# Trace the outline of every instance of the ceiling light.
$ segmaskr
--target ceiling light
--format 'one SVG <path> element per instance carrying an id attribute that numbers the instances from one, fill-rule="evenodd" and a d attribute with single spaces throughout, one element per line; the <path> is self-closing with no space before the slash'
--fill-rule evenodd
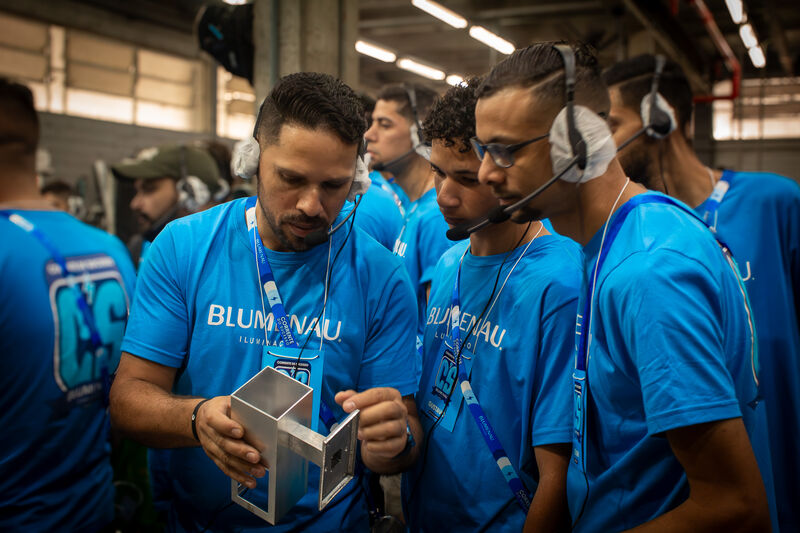
<path id="1" fill-rule="evenodd" d="M 399 68 L 410 71 L 427 78 L 435 80 L 445 80 L 445 73 L 442 71 L 433 67 L 423 64 L 408 58 L 400 58 L 396 63 Z"/>
<path id="2" fill-rule="evenodd" d="M 390 63 L 396 61 L 396 54 L 388 50 L 361 40 L 355 42 L 355 49 L 360 53 L 382 61 Z"/>
<path id="3" fill-rule="evenodd" d="M 742 40 L 746 48 L 750 49 L 759 44 L 751 24 L 747 23 L 739 27 L 739 33 Z"/>
<path id="4" fill-rule="evenodd" d="M 744 15 L 743 4 L 742 0 L 726 0 L 726 4 L 732 19 L 735 24 L 740 24 L 744 19 Z"/>
<path id="5" fill-rule="evenodd" d="M 469 30 L 470 36 L 479 41 L 504 54 L 509 55 L 513 53 L 515 49 L 514 44 L 489 31 L 485 28 L 480 26 L 472 26 Z"/>
<path id="6" fill-rule="evenodd" d="M 249 0 L 224 0 L 224 3 L 231 5 L 243 5 L 249 2 L 247 1 Z"/>
<path id="7" fill-rule="evenodd" d="M 461 76 L 454 74 L 450 74 L 452 75 L 447 76 L 446 81 L 449 85 L 456 86 L 460 85 L 464 82 L 464 78 Z"/>
<path id="8" fill-rule="evenodd" d="M 764 52 L 760 46 L 756 45 L 748 50 L 749 55 L 752 63 L 754 67 L 759 68 L 763 68 L 766 64 Z"/>
<path id="9" fill-rule="evenodd" d="M 439 19 L 456 28 L 464 28 L 469 24 L 465 18 L 437 3 L 429 0 L 412 0 L 411 4 L 422 10 Z"/>

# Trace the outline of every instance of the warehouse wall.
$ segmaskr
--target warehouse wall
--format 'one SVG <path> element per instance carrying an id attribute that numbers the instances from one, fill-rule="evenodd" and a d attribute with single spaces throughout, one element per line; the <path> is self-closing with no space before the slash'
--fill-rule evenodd
<path id="1" fill-rule="evenodd" d="M 798 167 L 798 154 L 800 154 L 800 139 L 781 139 L 779 140 L 719 141 L 714 143 L 714 166 L 749 171 L 768 171 L 788 176 L 800 181 L 800 167 Z"/>

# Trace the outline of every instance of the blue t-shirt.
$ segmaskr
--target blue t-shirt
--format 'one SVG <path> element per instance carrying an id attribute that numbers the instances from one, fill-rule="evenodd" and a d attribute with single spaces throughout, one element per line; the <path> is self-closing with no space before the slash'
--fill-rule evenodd
<path id="1" fill-rule="evenodd" d="M 511 253 L 479 257 L 467 254 L 463 261 L 460 292 L 461 336 L 466 341 L 464 355 L 474 355 L 470 383 L 501 443 L 528 490 L 535 491 L 538 478 L 534 446 L 571 442 L 571 411 L 570 378 L 574 352 L 574 332 L 572 326 L 576 311 L 582 264 L 581 253 L 577 244 L 563 237 L 547 235 L 535 239 L 511 274 L 490 314 L 475 327 L 473 335 L 467 340 L 466 334 L 489 300 L 498 269 L 508 255 L 499 277 L 498 290 L 526 246 L 521 246 Z M 418 410 L 426 433 L 427 457 L 419 460 L 404 477 L 407 520 L 412 531 L 521 531 L 525 518 L 483 438 L 472 415 L 462 401 L 452 432 L 440 424 L 430 431 L 439 415 L 423 405 L 424 390 L 417 395 Z M 424 342 L 423 383 L 427 383 L 427 377 L 439 370 L 441 344 L 446 341 L 451 347 L 450 322 L 451 297 L 460 259 L 469 242 L 462 242 L 449 249 L 438 263 L 432 285 Z M 452 403 L 447 409 L 460 407 Z"/>
<path id="2" fill-rule="evenodd" d="M 358 209 L 354 216 L 356 225 L 362 229 L 389 250 L 393 249 L 394 243 L 402 228 L 403 222 L 403 217 L 392 195 L 378 186 L 373 182 L 361 199 Z M 342 209 L 341 214 L 345 216 L 351 212 L 355 204 L 347 201 Z"/>
<path id="3" fill-rule="evenodd" d="M 0 422 L 5 437 L 0 440 L 0 531 L 97 531 L 111 523 L 114 515 L 114 491 L 110 461 L 109 422 L 103 402 L 102 361 L 95 358 L 88 330 L 77 306 L 74 290 L 69 286 L 46 248 L 33 236 L 0 215 L 0 292 L 3 304 L 0 308 Z M 113 373 L 118 363 L 128 306 L 135 282 L 135 272 L 125 246 L 115 237 L 83 223 L 63 212 L 18 210 L 19 214 L 41 231 L 63 256 L 70 271 L 76 273 L 96 321 L 97 329 L 109 353 L 108 370 Z"/>
<path id="4" fill-rule="evenodd" d="M 597 275 L 587 371 L 586 450 L 586 475 L 571 459 L 568 472 L 567 493 L 575 531 L 623 531 L 655 518 L 684 502 L 689 492 L 684 470 L 672 452 L 664 432 L 696 424 L 741 417 L 748 432 L 770 500 L 772 491 L 763 402 L 754 402 L 759 395 L 755 377 L 758 365 L 745 305 L 745 295 L 710 231 L 698 220 L 673 205 L 644 204 L 632 209 L 613 243 L 605 242 L 609 255 Z M 586 277 L 590 279 L 603 234 L 602 227 L 584 249 Z M 578 328 L 587 334 L 587 316 Z M 580 309 L 586 296 L 582 291 Z"/>
<path id="5" fill-rule="evenodd" d="M 269 345 L 277 344 L 281 338 L 268 305 L 263 313 L 257 269 L 245 221 L 245 198 L 174 221 L 156 238 L 140 271 L 139 284 L 122 350 L 179 370 L 173 389 L 174 394 L 208 397 L 230 394 L 260 370 L 266 323 Z M 415 317 L 413 292 L 400 262 L 356 225 L 348 239 L 349 223 L 330 238 L 333 265 L 324 324 L 314 327 L 322 306 L 329 249 L 327 243 L 297 254 L 266 251 L 297 342 L 318 350 L 322 334 L 325 357 L 322 397 L 339 421 L 345 416 L 333 399 L 336 392 L 348 389 L 362 390 L 381 386 L 396 387 L 403 396 L 417 392 L 413 371 Z M 230 481 L 199 447 L 152 451 L 150 458 L 155 500 L 169 506 L 169 529 L 202 530 L 212 519 L 216 528 L 225 527 L 238 530 L 269 527 L 264 521 L 238 505 L 231 504 Z M 355 481 L 346 487 L 320 516 L 317 510 L 319 468 L 309 464 L 309 491 L 273 530 L 284 531 L 292 529 L 322 531 L 364 529 L 368 525 L 363 491 Z M 267 484 L 264 477 L 248 495 L 260 503 Z"/>
<path id="6" fill-rule="evenodd" d="M 761 367 L 761 389 L 767 413 L 776 498 L 780 525 L 784 531 L 800 530 L 800 506 L 797 501 L 800 490 L 800 454 L 796 445 L 800 438 L 800 333 L 798 320 L 800 308 L 800 188 L 795 181 L 775 174 L 724 171 L 730 186 L 715 214 L 708 214 L 708 223 L 714 225 L 733 251 L 749 294 L 756 326 Z M 695 209 L 702 218 L 709 210 L 710 202 L 706 201 Z"/>
<path id="7" fill-rule="evenodd" d="M 405 216 L 405 213 L 410 203 L 411 203 L 406 193 L 393 177 L 387 179 L 379 171 L 371 171 L 369 176 L 373 183 L 381 188 L 390 194 L 401 212 L 401 216 Z"/>
<path id="8" fill-rule="evenodd" d="M 430 189 L 417 200 L 409 205 L 402 230 L 394 245 L 394 253 L 402 258 L 417 296 L 418 308 L 418 332 L 421 336 L 424 329 L 426 313 L 426 285 L 432 281 L 436 264 L 443 253 L 455 244 L 446 237 L 446 233 L 449 228 L 440 211 L 436 198 L 436 189 Z"/>

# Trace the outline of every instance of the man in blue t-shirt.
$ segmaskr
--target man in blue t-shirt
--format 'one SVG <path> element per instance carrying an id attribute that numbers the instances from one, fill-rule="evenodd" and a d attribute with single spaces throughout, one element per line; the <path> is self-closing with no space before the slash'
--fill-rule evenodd
<path id="1" fill-rule="evenodd" d="M 620 152 L 620 162 L 630 177 L 645 184 L 648 188 L 668 193 L 694 208 L 730 245 L 739 266 L 752 306 L 757 332 L 759 358 L 761 362 L 761 389 L 767 414 L 779 528 L 788 531 L 800 530 L 800 509 L 797 504 L 797 496 L 800 492 L 800 456 L 794 443 L 800 438 L 800 341 L 800 188 L 794 180 L 773 174 L 713 170 L 701 163 L 687 139 L 692 112 L 692 91 L 685 76 L 677 64 L 667 60 L 659 77 L 658 91 L 675 118 L 675 129 L 661 138 L 643 136 Z M 612 104 L 609 121 L 616 140 L 620 141 L 642 127 L 641 103 L 650 93 L 656 66 L 656 57 L 643 55 L 617 64 L 605 71 L 604 77 L 609 87 Z"/>
<path id="2" fill-rule="evenodd" d="M 413 397 L 416 387 L 412 369 L 414 326 L 414 296 L 401 263 L 359 228 L 347 224 L 329 237 L 327 244 L 313 246 L 310 235 L 333 224 L 354 182 L 353 173 L 365 126 L 356 94 L 340 81 L 326 74 L 298 73 L 281 79 L 262 105 L 256 130 L 259 149 L 257 198 L 235 201 L 171 223 L 157 238 L 143 267 L 111 399 L 113 423 L 158 450 L 150 457 L 156 500 L 169 504 L 169 530 L 199 530 L 221 527 L 249 530 L 266 526 L 260 518 L 231 503 L 229 476 L 249 489 L 248 499 L 263 502 L 266 492 L 265 468 L 257 450 L 243 435 L 243 427 L 230 418 L 230 394 L 267 365 L 282 369 L 287 362 L 314 389 L 315 407 L 326 426 L 360 408 L 360 460 L 372 471 L 389 473 L 407 468 L 416 459 L 420 429 Z M 317 509 L 318 467 L 309 467 L 309 491 L 272 530 L 362 530 L 368 527 L 364 492 L 357 481 L 348 486 L 320 513 Z M 325 420 L 325 410 L 336 420 Z"/>
<path id="3" fill-rule="evenodd" d="M 355 225 L 361 228 L 386 248 L 391 251 L 403 225 L 403 218 L 401 208 L 395 200 L 397 196 L 389 188 L 385 189 L 371 176 L 374 174 L 381 175 L 373 171 L 370 175 L 370 185 L 361 200 L 355 218 Z M 346 202 L 341 212 L 345 216 L 351 212 L 355 204 L 351 202 Z"/>
<path id="4" fill-rule="evenodd" d="M 565 487 L 571 440 L 571 402 L 569 377 L 573 356 L 574 336 L 571 324 L 575 314 L 581 278 L 582 261 L 579 247 L 572 240 L 549 233 L 539 221 L 519 224 L 510 221 L 486 227 L 444 253 L 437 265 L 431 288 L 425 332 L 422 378 L 416 402 L 425 433 L 423 457 L 404 477 L 407 522 L 412 531 L 520 531 L 525 521 L 528 503 L 517 500 L 462 395 L 457 370 L 461 367 L 527 497 L 534 496 L 530 515 L 541 531 L 556 531 L 569 524 Z M 480 163 L 469 145 L 474 133 L 475 92 L 480 80 L 476 78 L 453 88 L 436 101 L 425 122 L 425 136 L 432 140 L 431 166 L 435 175 L 438 204 L 450 227 L 482 216 L 499 204 L 487 186 L 479 184 L 477 176 Z M 459 354 L 451 328 L 454 312 L 459 314 L 457 340 L 464 345 Z M 458 291 L 454 293 L 457 276 L 461 278 Z"/>
<path id="5" fill-rule="evenodd" d="M 615 145 L 604 117 L 611 106 L 595 56 L 583 45 L 540 43 L 517 51 L 492 69 L 480 87 L 476 113 L 476 137 L 473 145 L 483 158 L 478 180 L 491 186 L 509 216 L 518 221 L 548 217 L 558 233 L 574 239 L 585 248 L 584 280 L 576 323 L 576 354 L 573 375 L 573 448 L 567 478 L 567 496 L 575 531 L 672 531 L 766 530 L 770 522 L 769 496 L 772 490 L 763 408 L 758 392 L 758 359 L 746 296 L 733 263 L 718 245 L 710 231 L 683 205 L 629 181 L 615 157 Z M 527 195 L 550 181 L 550 185 L 534 198 Z"/>
<path id="6" fill-rule="evenodd" d="M 453 243 L 446 238 L 447 225 L 438 209 L 429 162 L 429 148 L 420 132 L 424 120 L 436 96 L 436 92 L 421 86 L 389 85 L 380 91 L 372 116 L 372 123 L 365 136 L 368 143 L 367 150 L 373 169 L 390 174 L 408 198 L 403 225 L 394 245 L 394 254 L 402 258 L 417 296 L 418 306 L 418 328 L 420 335 L 424 327 L 426 303 L 435 265 L 441 256 Z"/>
<path id="7" fill-rule="evenodd" d="M 0 531 L 100 531 L 111 526 L 114 515 L 114 490 L 110 460 L 109 423 L 106 409 L 111 372 L 116 368 L 135 277 L 133 266 L 121 241 L 56 209 L 40 196 L 36 183 L 35 156 L 40 129 L 30 90 L 0 77 L 0 271 L 0 292 L 3 296 L 0 318 L 0 421 L 5 436 L 0 443 Z"/>

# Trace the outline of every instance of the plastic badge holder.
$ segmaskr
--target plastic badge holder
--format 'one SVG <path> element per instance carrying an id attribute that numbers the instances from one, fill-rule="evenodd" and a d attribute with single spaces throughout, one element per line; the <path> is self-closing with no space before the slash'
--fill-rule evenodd
<path id="1" fill-rule="evenodd" d="M 320 466 L 319 497 L 319 510 L 323 509 L 354 476 L 359 410 L 354 411 L 326 437 L 310 429 L 312 408 L 313 389 L 302 383 L 271 367 L 266 367 L 231 395 L 231 417 L 245 428 L 244 439 L 258 450 L 269 466 L 267 510 L 262 509 L 241 496 L 245 488 L 235 480 L 231 480 L 231 492 L 232 500 L 273 525 L 277 523 L 307 492 L 309 460 Z"/>

